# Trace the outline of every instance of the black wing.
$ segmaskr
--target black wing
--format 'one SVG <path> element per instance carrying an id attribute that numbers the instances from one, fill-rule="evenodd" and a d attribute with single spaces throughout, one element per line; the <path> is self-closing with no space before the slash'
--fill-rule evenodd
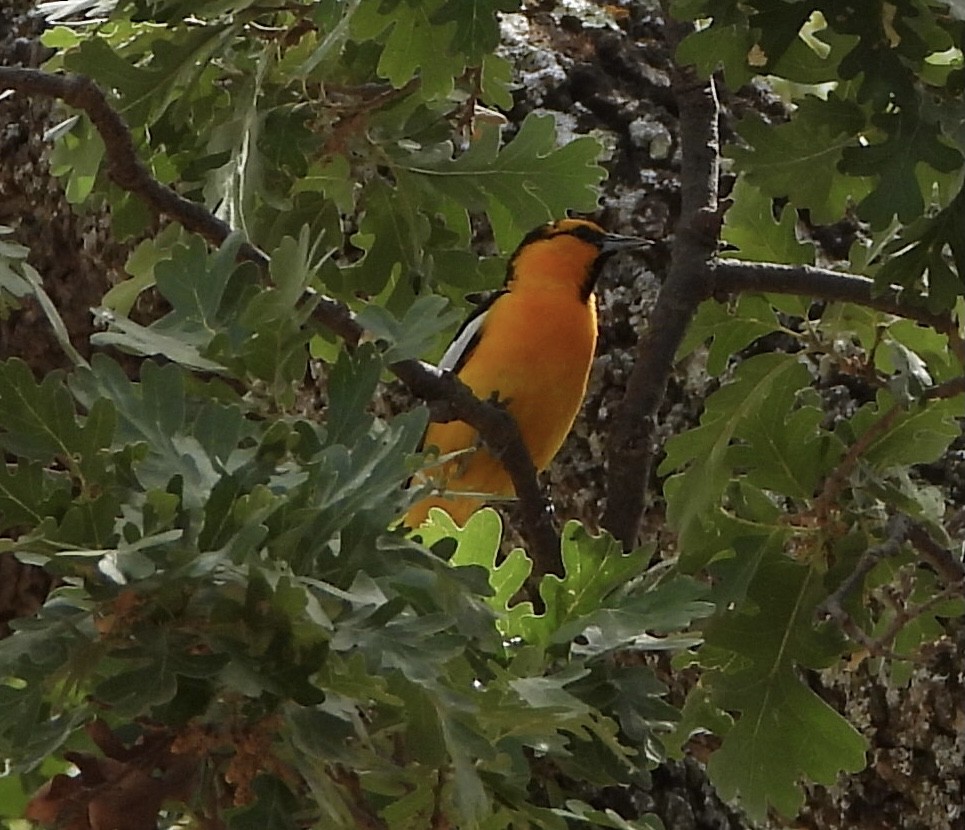
<path id="1" fill-rule="evenodd" d="M 439 368 L 458 373 L 478 343 L 481 336 L 482 328 L 486 314 L 499 297 L 510 292 L 506 290 L 499 290 L 483 295 L 478 294 L 470 295 L 470 299 L 474 302 L 479 298 L 477 305 L 462 324 L 438 364 Z"/>

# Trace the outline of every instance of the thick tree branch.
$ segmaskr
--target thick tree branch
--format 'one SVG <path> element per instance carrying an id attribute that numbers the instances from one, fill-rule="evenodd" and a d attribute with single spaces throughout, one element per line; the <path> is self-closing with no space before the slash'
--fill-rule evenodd
<path id="1" fill-rule="evenodd" d="M 681 183 L 681 214 L 676 228 L 670 272 L 649 319 L 649 327 L 638 346 L 634 369 L 630 376 L 625 396 L 617 413 L 608 440 L 607 507 L 602 524 L 629 550 L 636 546 L 654 452 L 655 421 L 672 369 L 674 357 L 698 304 L 712 293 L 707 266 L 716 251 L 720 225 L 718 210 L 719 139 L 718 128 L 719 107 L 713 81 L 700 81 L 692 70 L 673 67 L 671 88 L 678 103 L 682 160 Z M 676 44 L 683 30 L 664 12 Z"/>
<path id="2" fill-rule="evenodd" d="M 744 291 L 791 293 L 835 301 L 847 301 L 917 321 L 948 335 L 952 349 L 965 363 L 965 345 L 950 314 L 933 314 L 896 286 L 880 291 L 873 280 L 820 268 L 718 259 L 717 252 L 722 210 L 718 203 L 719 142 L 718 129 L 719 110 L 712 80 L 702 83 L 689 68 L 672 68 L 672 91 L 678 103 L 681 147 L 681 213 L 675 232 L 671 268 L 637 349 L 635 365 L 609 435 L 608 454 L 607 506 L 603 523 L 629 550 L 636 546 L 653 458 L 656 414 L 664 398 L 675 355 L 699 302 L 715 294 Z M 675 46 L 688 29 L 673 22 L 665 2 L 664 15 L 671 33 L 671 46 Z"/>
<path id="3" fill-rule="evenodd" d="M 909 297 L 896 285 L 880 291 L 871 279 L 807 265 L 784 265 L 771 263 L 749 262 L 733 259 L 718 259 L 710 265 L 714 293 L 750 291 L 803 295 L 826 300 L 849 302 L 917 321 L 944 333 L 957 332 L 952 316 L 931 313 Z"/>
<path id="4" fill-rule="evenodd" d="M 415 359 L 393 363 L 390 368 L 416 396 L 427 402 L 443 400 L 447 403 L 447 415 L 464 421 L 477 430 L 491 452 L 501 460 L 512 480 L 521 505 L 522 534 L 529 545 L 537 573 L 560 572 L 560 540 L 552 518 L 552 511 L 539 486 L 534 465 L 514 419 L 508 412 L 478 398 L 451 373 L 439 371 Z M 131 131 L 100 88 L 89 78 L 77 75 L 55 75 L 40 70 L 0 67 L 0 88 L 60 99 L 85 113 L 104 142 L 109 175 L 118 186 L 138 196 L 157 212 L 168 216 L 215 245 L 221 245 L 233 230 L 201 204 L 189 200 L 156 180 L 138 157 Z M 357 344 L 364 332 L 350 308 L 332 298 L 322 296 L 318 299 L 313 319 L 352 345 Z M 267 270 L 270 260 L 264 252 L 247 242 L 240 247 L 239 257 Z"/>

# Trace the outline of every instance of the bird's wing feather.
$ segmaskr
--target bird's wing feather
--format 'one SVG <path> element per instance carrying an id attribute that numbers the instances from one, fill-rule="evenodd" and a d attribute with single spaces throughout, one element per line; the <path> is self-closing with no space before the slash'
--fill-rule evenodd
<path id="1" fill-rule="evenodd" d="M 487 296 L 477 305 L 463 323 L 457 332 L 452 342 L 440 360 L 438 368 L 458 373 L 469 357 L 479 341 L 487 312 L 498 299 L 509 292 L 502 290 L 493 292 Z"/>

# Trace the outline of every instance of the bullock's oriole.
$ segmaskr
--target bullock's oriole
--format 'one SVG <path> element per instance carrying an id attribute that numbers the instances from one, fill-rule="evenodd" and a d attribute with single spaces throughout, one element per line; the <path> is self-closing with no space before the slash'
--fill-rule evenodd
<path id="1" fill-rule="evenodd" d="M 646 240 L 608 233 L 589 220 L 565 219 L 538 227 L 527 235 L 509 260 L 504 288 L 488 296 L 465 321 L 438 365 L 453 372 L 482 400 L 497 396 L 514 416 L 536 468 L 543 470 L 556 454 L 570 430 L 584 397 L 597 339 L 597 318 L 594 288 L 605 259 L 616 251 L 645 246 Z M 462 421 L 430 424 L 423 445 L 437 448 L 441 456 L 467 449 L 473 450 L 420 473 L 415 482 L 431 482 L 444 492 L 418 501 L 406 515 L 405 524 L 414 529 L 424 522 L 431 507 L 440 506 L 462 525 L 485 500 L 484 494 L 511 496 L 515 489 L 501 462 L 480 447 L 477 432 Z"/>

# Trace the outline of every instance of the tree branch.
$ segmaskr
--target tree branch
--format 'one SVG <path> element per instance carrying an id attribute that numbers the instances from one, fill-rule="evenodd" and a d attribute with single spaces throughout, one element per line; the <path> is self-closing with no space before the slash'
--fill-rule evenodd
<path id="1" fill-rule="evenodd" d="M 131 131 L 100 88 L 89 77 L 72 74 L 53 74 L 37 69 L 0 67 L 0 89 L 7 89 L 59 99 L 86 114 L 105 144 L 108 172 L 112 180 L 121 188 L 137 195 L 157 211 L 176 218 L 185 228 L 219 245 L 232 231 L 229 225 L 214 215 L 202 205 L 184 198 L 171 188 L 158 182 L 138 157 Z M 268 255 L 245 242 L 240 253 L 240 257 L 264 267 L 269 265 Z"/>
<path id="2" fill-rule="evenodd" d="M 416 396 L 427 402 L 447 401 L 451 415 L 475 428 L 491 452 L 502 461 L 512 480 L 521 505 L 522 534 L 529 546 L 537 573 L 560 572 L 560 539 L 552 518 L 552 511 L 539 486 L 535 467 L 512 415 L 488 402 L 479 400 L 457 377 L 416 360 L 407 360 L 391 364 L 390 368 Z M 78 75 L 54 75 L 41 70 L 0 67 L 0 88 L 60 99 L 85 113 L 104 142 L 108 174 L 119 187 L 138 196 L 158 213 L 163 213 L 213 244 L 221 245 L 233 229 L 202 205 L 184 198 L 171 188 L 158 182 L 139 158 L 130 129 L 102 91 L 90 78 Z M 314 320 L 342 338 L 351 346 L 358 343 L 364 332 L 350 308 L 333 298 L 320 296 L 313 316 Z M 268 255 L 247 241 L 240 248 L 238 257 L 267 270 L 270 264 Z"/>
<path id="3" fill-rule="evenodd" d="M 670 271 L 637 349 L 636 361 L 608 438 L 607 506 L 602 525 L 613 533 L 628 550 L 636 547 L 653 458 L 656 414 L 664 398 L 675 355 L 699 302 L 720 292 L 754 291 L 796 294 L 834 301 L 847 301 L 917 321 L 947 335 L 952 349 L 965 363 L 965 344 L 951 315 L 931 313 L 898 287 L 892 286 L 882 290 L 872 280 L 820 268 L 718 259 L 717 253 L 722 211 L 718 201 L 718 173 L 719 163 L 718 106 L 712 80 L 701 83 L 689 68 L 672 68 L 672 91 L 678 103 L 682 155 L 681 172 L 681 215 L 676 227 Z M 675 46 L 688 28 L 674 23 L 664 2 L 664 16 L 671 33 L 671 47 Z"/>
<path id="4" fill-rule="evenodd" d="M 425 401 L 443 401 L 446 405 L 445 414 L 437 416 L 436 420 L 461 420 L 473 427 L 483 439 L 490 452 L 500 460 L 512 479 L 519 502 L 524 535 L 534 562 L 534 577 L 550 572 L 562 575 L 559 535 L 553 520 L 553 512 L 538 483 L 537 471 L 523 441 L 515 419 L 507 410 L 476 398 L 472 391 L 453 374 L 417 360 L 408 360 L 392 364 L 390 368 L 416 396 Z"/>
<path id="5" fill-rule="evenodd" d="M 909 319 L 928 325 L 943 333 L 950 334 L 958 331 L 951 316 L 934 314 L 913 302 L 898 286 L 890 286 L 882 292 L 871 279 L 807 265 L 792 266 L 771 263 L 749 262 L 733 259 L 717 259 L 710 266 L 714 292 L 737 292 L 746 291 L 804 295 L 826 300 L 850 302 Z"/>
<path id="6" fill-rule="evenodd" d="M 965 584 L 965 565 L 962 560 L 934 540 L 925 526 L 919 523 L 912 523 L 907 534 L 907 538 L 919 553 L 924 561 L 928 563 L 949 587 L 958 584 Z"/>
<path id="7" fill-rule="evenodd" d="M 671 89 L 678 103 L 682 155 L 681 184 L 681 215 L 676 228 L 670 271 L 650 318 L 648 330 L 638 344 L 635 364 L 608 439 L 607 506 L 602 524 L 629 550 L 636 546 L 654 452 L 655 417 L 663 400 L 677 350 L 699 303 L 712 293 L 707 266 L 715 254 L 721 221 L 718 209 L 719 138 L 718 126 L 719 106 L 713 81 L 700 81 L 691 69 L 673 66 Z M 689 28 L 673 22 L 665 7 L 664 17 L 671 32 L 672 47 Z"/>
<path id="8" fill-rule="evenodd" d="M 900 515 L 890 519 L 888 523 L 888 536 L 881 544 L 867 549 L 862 555 L 854 570 L 822 604 L 817 610 L 818 615 L 825 614 L 835 620 L 852 641 L 857 642 L 872 654 L 878 655 L 882 654 L 882 644 L 869 637 L 853 619 L 844 606 L 854 592 L 860 587 L 868 573 L 882 560 L 897 555 L 907 538 L 911 523 L 907 516 Z"/>

